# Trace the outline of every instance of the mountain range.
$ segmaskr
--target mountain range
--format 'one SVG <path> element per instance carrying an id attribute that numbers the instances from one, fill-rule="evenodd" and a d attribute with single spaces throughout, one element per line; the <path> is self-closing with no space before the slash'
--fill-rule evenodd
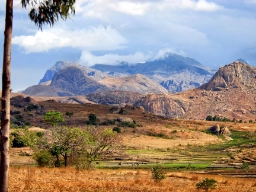
<path id="1" fill-rule="evenodd" d="M 148 64 L 137 64 L 139 67 L 122 64 L 125 70 L 121 71 L 121 66 L 96 65 L 92 68 L 82 67 L 75 63 L 59 62 L 52 68 L 47 71 L 44 77 L 40 82 L 40 84 L 27 88 L 23 93 L 28 95 L 37 96 L 33 98 L 42 100 L 42 96 L 46 97 L 53 96 L 56 101 L 72 103 L 88 103 L 124 106 L 128 104 L 133 106 L 142 108 L 146 111 L 159 115 L 173 118 L 202 119 L 209 115 L 239 119 L 252 120 L 256 119 L 256 71 L 255 67 L 251 66 L 241 59 L 220 68 L 206 83 L 202 84 L 198 83 L 196 88 L 186 90 L 181 92 L 173 93 L 169 93 L 168 90 L 157 81 L 153 81 L 155 76 L 160 76 L 160 73 L 165 74 L 162 78 L 179 76 L 187 71 L 191 76 L 200 73 L 202 78 L 207 79 L 210 75 L 212 71 L 204 67 L 197 63 L 190 65 L 189 69 L 185 67 L 173 67 L 176 72 L 171 72 L 173 75 L 168 76 L 168 70 L 171 70 L 164 61 L 173 60 L 180 57 L 172 54 L 165 58 L 165 60 L 160 60 L 158 67 L 152 67 L 152 62 Z M 194 63 L 194 59 L 184 59 Z M 140 71 L 144 74 L 135 74 Z M 163 70 L 159 69 L 162 64 Z M 152 68 L 147 69 L 150 65 Z"/>
<path id="2" fill-rule="evenodd" d="M 175 54 L 168 53 L 162 58 L 144 63 L 138 63 L 133 65 L 129 65 L 126 63 L 121 63 L 118 66 L 110 65 L 97 64 L 90 68 L 89 67 L 85 67 L 73 62 L 61 61 L 57 62 L 53 67 L 47 70 L 43 78 L 40 80 L 39 85 L 32 86 L 26 89 L 24 93 L 29 95 L 48 96 L 59 96 L 86 95 L 94 92 L 109 91 L 130 91 L 143 94 L 152 93 L 174 93 L 197 87 L 207 82 L 214 75 L 214 70 L 204 66 L 194 59 L 180 56 Z"/>

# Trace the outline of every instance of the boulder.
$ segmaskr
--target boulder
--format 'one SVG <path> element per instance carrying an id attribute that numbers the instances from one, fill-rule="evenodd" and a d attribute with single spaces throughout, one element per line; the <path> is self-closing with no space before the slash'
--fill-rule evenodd
<path id="1" fill-rule="evenodd" d="M 220 129 L 220 134 L 226 136 L 230 136 L 231 134 L 231 133 L 227 126 L 224 127 Z"/>
<path id="2" fill-rule="evenodd" d="M 217 123 L 217 125 L 210 127 L 209 130 L 212 134 L 219 135 L 220 133 L 220 127 Z"/>
<path id="3" fill-rule="evenodd" d="M 212 134 L 218 135 L 229 136 L 231 135 L 231 133 L 227 126 L 223 127 L 220 127 L 217 123 L 217 125 L 210 127 L 209 130 Z"/>

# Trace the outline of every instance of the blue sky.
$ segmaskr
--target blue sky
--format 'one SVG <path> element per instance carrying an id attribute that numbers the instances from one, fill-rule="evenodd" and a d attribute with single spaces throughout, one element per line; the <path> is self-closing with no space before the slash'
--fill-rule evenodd
<path id="1" fill-rule="evenodd" d="M 216 69 L 239 58 L 243 58 L 252 65 L 256 67 L 256 0 L 124 0 L 76 0 L 76 15 L 69 20 L 59 22 L 52 28 L 45 26 L 41 32 L 28 18 L 28 10 L 21 8 L 20 0 L 14 0 L 14 10 L 12 60 L 12 89 L 16 91 L 23 90 L 29 86 L 37 84 L 47 69 L 51 67 L 59 60 L 75 61 L 85 66 L 91 66 L 96 63 L 115 64 L 124 61 L 131 64 L 155 59 L 167 52 L 175 53 L 196 59 L 204 65 Z M 0 41 L 3 45 L 3 41 L 5 6 L 5 0 L 0 0 Z M 3 52 L 3 46 L 1 46 L 0 52 Z M 0 58 L 2 62 L 2 53 Z"/>

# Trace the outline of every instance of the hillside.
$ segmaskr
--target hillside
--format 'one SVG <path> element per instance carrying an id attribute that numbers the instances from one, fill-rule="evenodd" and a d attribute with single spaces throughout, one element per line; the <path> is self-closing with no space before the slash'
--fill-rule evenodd
<path id="1" fill-rule="evenodd" d="M 209 82 L 198 88 L 174 94 L 149 94 L 138 97 L 129 97 L 129 103 L 135 106 L 142 106 L 147 111 L 159 115 L 175 118 L 177 117 L 191 119 L 204 119 L 209 115 L 213 116 L 217 115 L 221 117 L 227 117 L 231 119 L 254 120 L 256 115 L 256 108 L 255 97 L 256 93 L 255 84 L 255 77 L 256 75 L 255 68 L 247 64 L 237 61 L 233 62 L 233 63 L 220 68 Z M 100 103 L 121 104 L 121 101 L 127 101 L 127 99 L 122 98 L 120 93 L 119 95 L 119 99 L 115 100 L 114 97 L 111 102 L 107 101 L 109 97 L 113 97 L 112 93 L 105 95 L 102 93 L 95 93 L 94 96 L 97 100 L 97 101 L 92 97 L 88 97 L 89 100 Z"/>
<path id="2" fill-rule="evenodd" d="M 63 96 L 84 95 L 101 91 L 129 91 L 143 94 L 152 93 L 170 93 L 181 92 L 185 90 L 198 87 L 209 80 L 213 74 L 213 70 L 204 66 L 194 59 L 181 56 L 176 54 L 166 53 L 164 57 L 151 61 L 130 65 L 121 62 L 119 65 L 107 65 L 97 64 L 91 68 L 82 66 L 73 62 L 63 61 L 59 61 L 51 68 L 47 70 L 44 76 L 40 81 L 38 86 L 35 85 L 27 88 L 24 93 L 29 95 L 50 96 Z"/>
<path id="3" fill-rule="evenodd" d="M 111 65 L 107 65 L 97 64 L 91 68 L 107 73 L 111 74 L 115 73 L 132 75 L 135 74 L 142 74 L 161 85 L 166 89 L 167 89 L 169 93 L 180 92 L 189 89 L 197 87 L 205 83 L 211 78 L 213 74 L 213 70 L 204 66 L 200 63 L 194 59 L 177 55 L 178 54 L 167 53 L 164 57 L 153 61 L 149 61 L 144 63 L 139 63 L 135 65 L 129 65 L 125 63 L 115 66 Z"/>
<path id="4" fill-rule="evenodd" d="M 163 115 L 171 117 L 176 117 L 174 116 L 190 119 L 205 119 L 206 116 L 211 115 L 217 115 L 221 117 L 226 117 L 233 119 L 254 120 L 256 116 L 256 105 L 255 101 L 256 89 L 255 79 L 256 75 L 256 69 L 253 67 L 238 61 L 233 62 L 233 63 L 220 68 L 209 82 L 198 88 L 171 95 L 148 95 L 135 103 L 135 106 L 144 106 L 145 110 L 159 115 Z"/>

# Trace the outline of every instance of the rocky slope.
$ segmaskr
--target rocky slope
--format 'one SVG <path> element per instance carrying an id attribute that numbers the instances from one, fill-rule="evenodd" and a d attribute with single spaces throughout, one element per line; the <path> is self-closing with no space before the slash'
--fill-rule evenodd
<path id="1" fill-rule="evenodd" d="M 209 82 L 201 86 L 201 89 L 210 90 L 218 90 L 230 88 L 244 88 L 255 89 L 256 87 L 256 70 L 254 67 L 247 64 L 241 62 L 237 60 L 237 61 L 234 62 L 230 64 L 220 68 L 219 70 L 213 77 Z"/>
<path id="2" fill-rule="evenodd" d="M 205 119 L 208 115 L 224 117 L 246 120 L 256 120 L 256 88 L 255 84 L 256 80 L 256 75 L 255 68 L 247 64 L 237 61 L 234 62 L 234 63 L 221 67 L 211 80 L 207 83 L 198 88 L 174 94 L 149 94 L 136 97 L 128 97 L 130 98 L 125 100 L 126 94 L 118 93 L 119 99 L 115 100 L 113 94 L 111 97 L 111 102 L 108 101 L 108 94 L 97 94 L 87 99 L 94 101 L 93 97 L 97 97 L 97 103 L 112 104 L 124 104 L 124 102 L 138 106 L 142 106 L 147 111 L 159 115 L 175 118 L 201 119 Z"/>
<path id="3" fill-rule="evenodd" d="M 213 76 L 213 70 L 210 69 L 204 66 L 194 59 L 180 56 L 175 54 L 167 53 L 164 57 L 156 60 L 143 63 L 138 63 L 134 65 L 129 65 L 126 63 L 121 63 L 115 66 L 98 64 L 90 68 L 78 65 L 77 63 L 64 61 L 59 61 L 51 68 L 47 70 L 43 78 L 40 80 L 39 85 L 54 85 L 56 84 L 51 82 L 56 74 L 68 67 L 79 67 L 83 74 L 85 76 L 96 82 L 107 86 L 108 90 L 117 91 L 133 91 L 141 93 L 171 93 L 178 92 L 197 87 L 207 82 Z M 95 91 L 98 89 L 93 88 L 82 91 L 79 93 L 90 93 Z M 63 81 L 60 87 L 59 81 L 56 87 L 62 89 L 64 88 Z M 118 82 L 123 82 L 125 81 L 131 83 L 122 85 Z M 147 86 L 143 86 L 145 80 L 149 82 Z M 77 94 L 77 91 L 72 91 L 68 94 Z M 56 96 L 55 92 L 64 92 L 59 90 L 52 93 Z M 136 75 L 138 74 L 144 75 L 142 76 L 144 77 Z M 124 79 L 126 76 L 130 80 Z M 44 95 L 49 95 L 49 93 L 44 93 Z M 135 90 L 135 83 L 137 88 Z M 150 79 L 146 80 L 146 77 Z M 122 78 L 117 80 L 116 78 Z M 136 85 L 135 81 L 138 81 Z M 114 84 L 120 84 L 117 86 Z M 134 78 L 134 80 L 130 79 Z"/>
<path id="4" fill-rule="evenodd" d="M 205 119 L 206 116 L 210 115 L 214 116 L 215 115 L 222 117 L 227 117 L 233 120 L 233 118 L 246 120 L 250 119 L 254 121 L 256 118 L 256 84 L 255 86 L 256 78 L 256 69 L 250 65 L 237 61 L 233 63 L 225 66 L 219 69 L 219 70 L 209 82 L 199 88 L 171 95 L 148 95 L 139 101 L 135 102 L 135 105 L 142 105 L 146 110 L 156 114 L 172 117 L 179 117 L 197 119 Z"/>
<path id="5" fill-rule="evenodd" d="M 144 63 L 139 63 L 135 65 L 129 65 L 125 63 L 117 66 L 105 65 L 98 64 L 92 67 L 93 68 L 109 74 L 119 73 L 120 74 L 122 73 L 126 75 L 142 74 L 161 85 L 168 90 L 169 93 L 180 92 L 189 89 L 197 87 L 207 82 L 212 76 L 214 71 L 204 66 L 197 61 L 191 58 L 183 57 L 179 55 L 175 54 L 167 53 L 165 57 L 152 61 Z"/>
<path id="6" fill-rule="evenodd" d="M 105 77 L 101 73 L 96 71 L 88 73 L 88 69 L 78 65 L 72 64 L 60 70 L 55 73 L 52 79 L 50 84 L 43 82 L 41 84 L 29 87 L 23 93 L 30 95 L 39 96 L 64 96 L 85 95 L 96 92 L 109 91 L 127 91 L 134 92 L 142 94 L 153 93 L 167 93 L 167 90 L 143 75 L 139 74 L 125 77 Z"/>

